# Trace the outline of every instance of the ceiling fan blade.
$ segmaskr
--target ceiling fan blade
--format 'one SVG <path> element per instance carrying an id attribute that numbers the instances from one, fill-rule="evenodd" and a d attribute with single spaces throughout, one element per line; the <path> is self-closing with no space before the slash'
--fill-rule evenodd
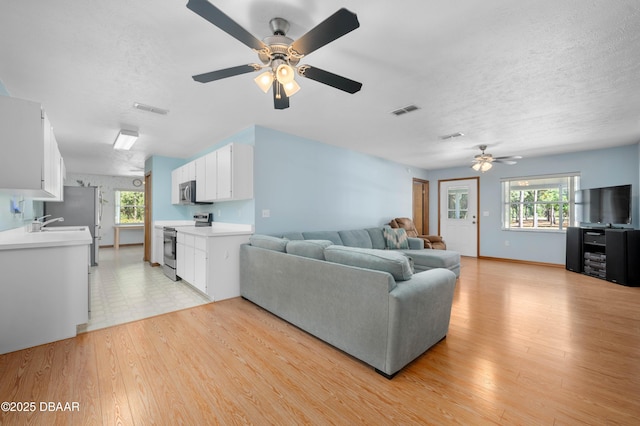
<path id="1" fill-rule="evenodd" d="M 261 50 L 267 48 L 265 44 L 250 33 L 234 21 L 219 9 L 205 0 L 189 0 L 187 4 L 188 8 L 200 16 L 216 26 L 249 47 L 256 50 Z"/>
<path id="2" fill-rule="evenodd" d="M 522 159 L 522 156 L 517 155 L 515 156 L 508 156 L 494 157 L 495 160 L 515 160 Z"/>
<path id="3" fill-rule="evenodd" d="M 324 70 L 306 65 L 298 67 L 299 74 L 305 77 L 344 91 L 351 94 L 358 92 L 362 88 L 362 83 L 352 80 Z"/>
<path id="4" fill-rule="evenodd" d="M 517 161 L 510 160 L 504 159 L 494 159 L 494 162 L 499 163 L 510 165 L 514 165 L 517 164 Z"/>
<path id="5" fill-rule="evenodd" d="M 233 67 L 210 72 L 192 76 L 193 80 L 203 83 L 205 83 L 234 76 L 247 73 L 256 71 L 260 69 L 259 66 L 257 69 L 254 65 L 248 64 L 250 65 L 242 65 Z"/>
<path id="6" fill-rule="evenodd" d="M 354 30 L 359 27 L 359 23 L 357 15 L 344 8 L 342 8 L 309 31 L 294 42 L 291 46 L 294 51 L 301 55 L 307 55 L 325 45 Z"/>
<path id="7" fill-rule="evenodd" d="M 282 85 L 282 84 L 277 81 L 274 81 L 272 89 L 273 93 L 274 103 L 274 109 L 284 109 L 289 108 L 289 98 L 286 94 Z"/>

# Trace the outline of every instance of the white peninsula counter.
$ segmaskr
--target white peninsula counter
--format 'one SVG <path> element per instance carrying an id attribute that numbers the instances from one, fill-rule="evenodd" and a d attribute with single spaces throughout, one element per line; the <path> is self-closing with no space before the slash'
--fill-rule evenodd
<path id="1" fill-rule="evenodd" d="M 90 258 L 91 235 L 87 227 L 57 227 L 45 231 L 29 233 L 23 228 L 0 232 L 0 268 L 2 275 L 0 282 L 0 354 L 6 353 L 75 336 L 77 325 L 88 322 L 89 301 L 88 277 Z"/>
<path id="2" fill-rule="evenodd" d="M 213 222 L 210 226 L 177 226 L 177 251 L 176 255 L 177 267 L 177 275 L 200 291 L 208 295 L 213 301 L 217 301 L 240 296 L 239 281 L 239 257 L 240 245 L 248 242 L 254 230 L 252 225 Z"/>

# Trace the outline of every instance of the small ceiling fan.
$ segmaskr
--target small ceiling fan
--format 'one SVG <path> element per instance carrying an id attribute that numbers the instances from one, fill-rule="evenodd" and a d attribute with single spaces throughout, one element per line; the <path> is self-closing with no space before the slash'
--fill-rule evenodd
<path id="1" fill-rule="evenodd" d="M 520 156 L 513 156 L 493 157 L 492 154 L 486 153 L 487 145 L 480 145 L 479 148 L 481 150 L 481 154 L 475 156 L 473 160 L 472 168 L 477 171 L 485 172 L 492 168 L 493 164 L 491 163 L 501 163 L 511 165 L 518 163 L 515 160 L 523 158 Z"/>
<path id="2" fill-rule="evenodd" d="M 296 93 L 300 88 L 295 79 L 295 74 L 317 81 L 352 94 L 357 92 L 363 87 L 361 83 L 309 65 L 298 65 L 299 61 L 307 55 L 359 27 L 359 23 L 356 14 L 342 8 L 295 41 L 285 35 L 290 25 L 284 18 L 274 18 L 269 22 L 273 35 L 260 40 L 255 37 L 212 4 L 205 0 L 189 0 L 186 7 L 252 49 L 258 54 L 261 64 L 251 63 L 192 76 L 195 81 L 205 83 L 237 75 L 265 70 L 254 81 L 266 94 L 272 87 L 275 109 L 284 109 L 289 107 L 289 97 Z"/>

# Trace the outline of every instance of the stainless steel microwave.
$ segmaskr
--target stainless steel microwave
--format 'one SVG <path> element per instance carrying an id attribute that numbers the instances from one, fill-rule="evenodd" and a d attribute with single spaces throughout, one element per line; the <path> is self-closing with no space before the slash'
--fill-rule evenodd
<path id="1" fill-rule="evenodd" d="M 193 181 L 189 181 L 179 184 L 179 204 L 191 205 L 196 203 L 196 180 L 191 180 Z"/>

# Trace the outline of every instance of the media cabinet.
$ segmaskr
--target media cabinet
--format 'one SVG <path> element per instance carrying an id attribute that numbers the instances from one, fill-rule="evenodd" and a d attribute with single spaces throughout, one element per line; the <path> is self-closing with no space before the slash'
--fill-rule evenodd
<path id="1" fill-rule="evenodd" d="M 574 272 L 581 273 L 612 282 L 628 286 L 640 286 L 640 231 L 628 228 L 596 228 L 568 227 L 566 234 L 566 269 Z"/>

